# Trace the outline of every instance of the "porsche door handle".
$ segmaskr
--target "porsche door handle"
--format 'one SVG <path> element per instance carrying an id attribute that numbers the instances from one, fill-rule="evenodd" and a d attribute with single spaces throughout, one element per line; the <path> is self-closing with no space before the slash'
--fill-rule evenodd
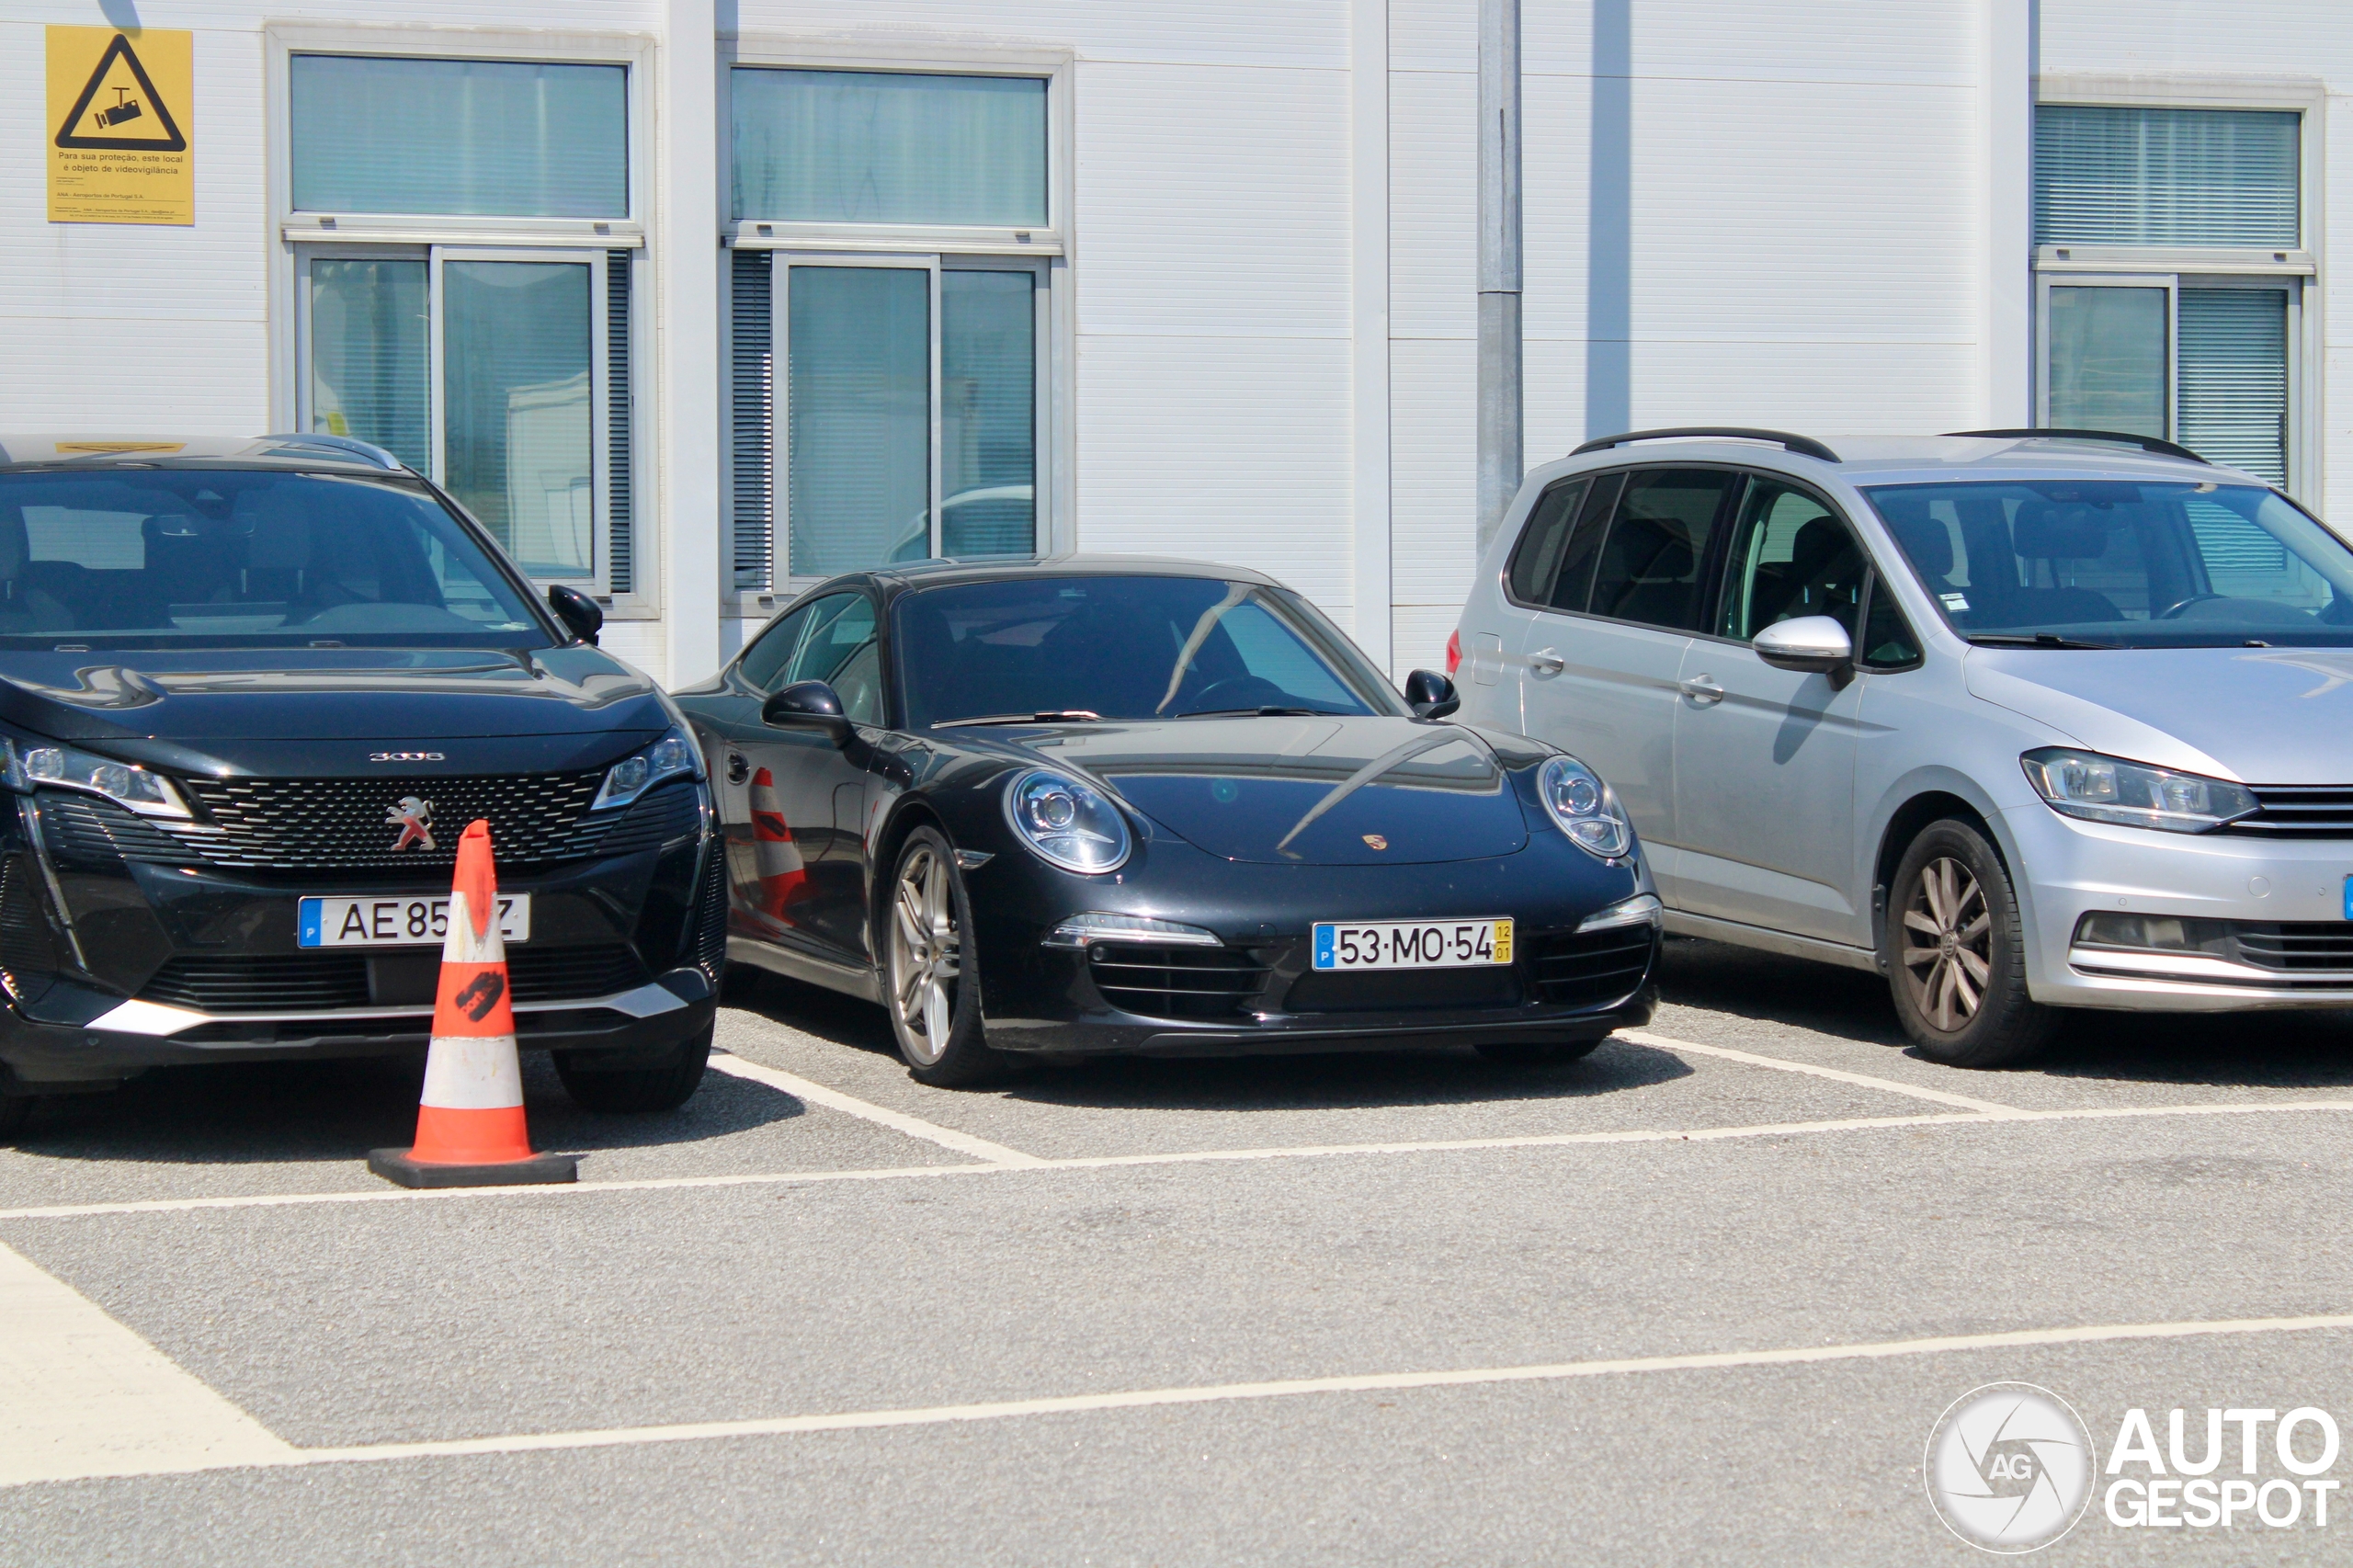
<path id="1" fill-rule="evenodd" d="M 1726 694 L 1725 689 L 1703 674 L 1679 683 L 1679 690 L 1699 706 L 1710 706 L 1722 700 Z"/>
<path id="2" fill-rule="evenodd" d="M 1528 663 L 1534 673 L 1543 676 L 1559 675 L 1565 667 L 1565 659 L 1554 650 L 1548 648 L 1528 655 Z"/>

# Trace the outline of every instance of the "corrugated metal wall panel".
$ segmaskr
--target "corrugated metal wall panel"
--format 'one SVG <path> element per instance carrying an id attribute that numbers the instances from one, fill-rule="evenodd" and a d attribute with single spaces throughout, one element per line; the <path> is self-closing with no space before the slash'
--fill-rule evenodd
<path id="1" fill-rule="evenodd" d="M 1392 342 L 1392 598 L 1398 606 L 1461 606 L 1473 568 L 1471 525 L 1475 501 L 1475 344 L 1469 340 L 1416 339 Z M 1428 662 L 1427 653 L 1401 641 L 1392 662 L 1396 669 L 1409 669 Z"/>
<path id="2" fill-rule="evenodd" d="M 1907 0 L 1906 4 L 1872 6 L 1835 3 L 1758 5 L 1753 0 L 1523 0 L 1523 64 L 1532 75 L 1589 71 L 1597 4 L 1627 17 L 1633 73 L 1639 76 L 1688 79 L 1962 84 L 1974 79 L 1976 0 Z M 1473 12 L 1476 0 L 1456 0 Z"/>
<path id="3" fill-rule="evenodd" d="M 1347 64 L 1347 0 L 740 0 L 737 24 L 745 31 L 773 29 L 836 35 L 852 24 L 862 29 L 926 29 L 932 37 L 974 38 L 1075 47 L 1085 60 L 1284 65 L 1342 69 Z"/>
<path id="4" fill-rule="evenodd" d="M 1391 329 L 1392 337 L 1473 337 L 1476 331 L 1475 283 L 1477 217 L 1476 76 L 1461 73 L 1392 72 L 1390 106 L 1391 196 Z"/>
<path id="5" fill-rule="evenodd" d="M 1273 574 L 1342 619 L 1351 605 L 1348 346 L 1345 340 L 1087 335 L 1079 340 L 1079 493 L 1083 499 L 1082 547 L 1090 551 L 1146 551 L 1246 564 Z"/>
<path id="6" fill-rule="evenodd" d="M 1210 335 L 1346 336 L 1348 319 L 1348 140 L 1347 76 L 1341 72 L 1085 63 L 1075 73 L 1085 128 L 1077 153 L 1075 201 L 1082 215 L 1078 321 L 1081 333 L 1167 333 Z"/>

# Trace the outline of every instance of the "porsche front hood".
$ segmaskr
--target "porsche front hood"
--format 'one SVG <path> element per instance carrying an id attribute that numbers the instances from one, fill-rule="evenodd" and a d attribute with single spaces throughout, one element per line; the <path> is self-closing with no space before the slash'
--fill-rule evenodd
<path id="1" fill-rule="evenodd" d="M 1074 726 L 1029 740 L 1028 748 L 1050 759 L 1059 756 L 1105 779 L 1154 822 L 1207 852 L 1232 860 L 1280 864 L 1397 865 L 1494 858 L 1525 847 L 1528 829 L 1517 795 L 1489 746 L 1466 728 L 1387 717 L 1318 716 L 1184 720 L 1160 723 Z"/>

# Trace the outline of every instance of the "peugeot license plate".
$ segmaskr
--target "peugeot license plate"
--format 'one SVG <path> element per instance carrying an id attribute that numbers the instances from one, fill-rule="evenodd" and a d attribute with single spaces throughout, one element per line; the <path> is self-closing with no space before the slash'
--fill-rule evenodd
<path id="1" fill-rule="evenodd" d="M 1313 926 L 1313 967 L 1318 971 L 1353 971 L 1506 966 L 1513 961 L 1514 921 L 1508 917 L 1489 917 L 1464 921 L 1321 923 Z"/>
<path id="2" fill-rule="evenodd" d="M 298 908 L 298 945 L 305 949 L 341 947 L 400 947 L 438 945 L 447 937 L 449 897 L 350 897 L 321 896 L 301 898 Z M 506 943 L 523 943 L 530 937 L 530 894 L 499 894 L 496 904 L 499 928 Z"/>

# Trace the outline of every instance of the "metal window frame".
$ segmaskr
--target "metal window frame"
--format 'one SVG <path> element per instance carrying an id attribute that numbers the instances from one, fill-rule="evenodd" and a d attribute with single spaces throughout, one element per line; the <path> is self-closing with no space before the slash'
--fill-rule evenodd
<path id="1" fill-rule="evenodd" d="M 540 587 L 561 582 L 605 597 L 610 559 L 611 483 L 609 442 L 611 395 L 608 316 L 608 252 L 601 246 L 493 245 L 402 244 L 326 244 L 307 241 L 290 248 L 296 302 L 293 337 L 295 428 L 309 429 L 313 403 L 311 267 L 318 259 L 371 258 L 423 261 L 426 269 L 429 478 L 446 487 L 443 264 L 453 259 L 587 266 L 590 269 L 589 337 L 591 347 L 590 410 L 593 560 L 588 573 L 574 576 L 531 578 Z"/>
<path id="2" fill-rule="evenodd" d="M 2180 288 L 2281 288 L 2288 295 L 2287 494 L 2314 503 L 2325 493 L 2325 368 L 2327 96 L 2324 83 L 2310 77 L 2232 75 L 2149 76 L 2083 73 L 2045 73 L 2036 79 L 2035 103 L 2299 112 L 2298 206 L 2301 244 L 2293 249 L 2039 244 L 2033 247 L 2034 424 L 2048 425 L 2050 369 L 2049 289 L 2054 285 L 2161 287 L 2167 290 L 2166 375 L 2168 438 L 2178 438 L 2177 301 Z"/>

